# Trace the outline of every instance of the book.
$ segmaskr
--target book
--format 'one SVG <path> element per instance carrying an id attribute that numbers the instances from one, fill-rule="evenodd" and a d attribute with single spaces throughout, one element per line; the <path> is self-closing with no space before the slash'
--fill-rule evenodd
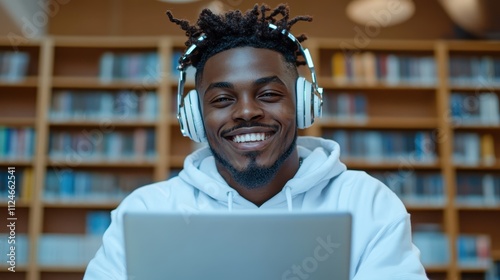
<path id="1" fill-rule="evenodd" d="M 31 200 L 34 186 L 34 180 L 33 169 L 31 168 L 25 168 L 22 172 L 21 182 L 20 187 L 21 191 L 20 192 L 20 199 L 24 201 L 29 201 Z"/>
<path id="2" fill-rule="evenodd" d="M 457 248 L 458 262 L 461 267 L 474 268 L 488 268 L 491 262 L 491 258 L 490 254 L 491 250 L 491 244 L 490 237 L 487 235 L 460 234 L 457 239 Z"/>
<path id="3" fill-rule="evenodd" d="M 347 82 L 347 78 L 346 63 L 344 54 L 341 52 L 335 52 L 332 57 L 331 61 L 332 67 L 332 76 L 335 82 L 342 84 L 343 83 Z"/>
<path id="4" fill-rule="evenodd" d="M 377 81 L 377 75 L 376 70 L 377 72 L 376 61 L 376 54 L 370 51 L 364 51 L 361 56 L 363 68 L 363 78 L 364 82 L 365 82 L 370 85 L 374 85 Z"/>
<path id="5" fill-rule="evenodd" d="M 481 160 L 482 164 L 489 166 L 494 165 L 496 161 L 495 151 L 495 147 L 493 135 L 489 134 L 484 134 L 482 135 L 481 136 Z"/>
<path id="6" fill-rule="evenodd" d="M 21 80 L 26 77 L 30 59 L 29 53 L 18 51 L 19 52 L 6 51 L 2 51 L 0 54 L 0 80 L 4 80 L 10 82 L 17 82 Z"/>
<path id="7" fill-rule="evenodd" d="M 87 212 L 86 217 L 86 234 L 89 235 L 93 235 L 102 236 L 111 223 L 111 216 L 109 211 L 100 211 L 95 210 Z"/>
<path id="8" fill-rule="evenodd" d="M 420 260 L 424 266 L 434 266 L 445 265 L 449 264 L 450 259 L 449 252 L 449 240 L 447 235 L 441 229 L 440 225 L 436 224 L 417 224 L 412 235 L 412 240 L 415 245 L 420 251 Z"/>

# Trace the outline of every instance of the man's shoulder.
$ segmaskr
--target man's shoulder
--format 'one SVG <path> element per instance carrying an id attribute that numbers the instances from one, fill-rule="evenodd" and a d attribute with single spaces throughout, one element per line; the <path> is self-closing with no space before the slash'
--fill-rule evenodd
<path id="1" fill-rule="evenodd" d="M 387 205 L 391 205 L 395 204 L 399 209 L 401 204 L 400 200 L 390 188 L 379 180 L 364 171 L 356 170 L 346 170 L 337 176 L 333 181 L 332 186 L 336 186 L 340 188 L 340 192 L 346 197 L 347 197 L 351 204 L 359 204 L 363 205 L 376 204 L 382 206 L 387 203 Z"/>
<path id="2" fill-rule="evenodd" d="M 135 203 L 139 202 L 142 204 L 149 206 L 159 204 L 164 204 L 172 200 L 177 200 L 181 197 L 185 197 L 193 193 L 193 188 L 187 184 L 182 181 L 179 177 L 174 177 L 169 179 L 141 186 L 136 189 L 129 194 L 124 200 L 125 203 Z"/>
<path id="3" fill-rule="evenodd" d="M 338 183 L 346 184 L 354 186 L 373 185 L 375 185 L 381 182 L 377 180 L 377 179 L 370 175 L 366 172 L 361 170 L 351 170 L 349 169 L 342 172 L 337 176 L 334 179 L 335 182 Z"/>

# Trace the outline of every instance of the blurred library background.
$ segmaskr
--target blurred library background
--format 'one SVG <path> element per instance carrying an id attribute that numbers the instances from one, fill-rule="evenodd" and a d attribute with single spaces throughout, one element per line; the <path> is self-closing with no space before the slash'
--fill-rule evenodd
<path id="1" fill-rule="evenodd" d="M 20 1 L 0 0 L 0 219 L 5 225 L 0 226 L 0 279 L 25 280 L 81 279 L 87 263 L 100 245 L 102 235 L 110 221 L 109 214 L 128 193 L 140 186 L 174 176 L 182 169 L 184 157 L 197 147 L 181 135 L 176 118 L 177 60 L 183 52 L 185 39 L 182 31 L 165 16 L 167 8 L 177 17 L 195 21 L 202 8 L 208 7 L 221 12 L 231 9 L 247 10 L 256 3 L 249 0 L 26 0 Z M 314 1 L 288 0 L 292 16 L 307 14 L 314 17 L 313 23 L 298 23 L 292 31 L 296 36 L 304 32 L 309 38 L 304 44 L 312 53 L 320 86 L 324 87 L 324 116 L 312 127 L 299 133 L 333 139 L 342 147 L 341 158 L 350 169 L 364 170 L 381 180 L 400 197 L 411 214 L 413 236 L 430 279 L 469 280 L 500 280 L 500 20 L 500 2 L 492 0 L 445 0 L 433 1 L 399 0 L 364 0 Z M 285 1 L 267 0 L 272 8 Z M 186 87 L 191 90 L 195 83 L 189 78 Z"/>

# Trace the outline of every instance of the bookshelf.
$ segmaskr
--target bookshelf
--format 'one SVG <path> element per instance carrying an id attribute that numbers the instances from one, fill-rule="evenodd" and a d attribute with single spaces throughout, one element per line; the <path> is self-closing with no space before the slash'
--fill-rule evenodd
<path id="1" fill-rule="evenodd" d="M 182 168 L 184 158 L 195 146 L 190 140 L 181 136 L 175 115 L 177 80 L 173 66 L 183 49 L 184 37 L 48 37 L 19 47 L 29 58 L 23 67 L 21 58 L 17 77 L 0 79 L 0 130 L 18 131 L 16 138 L 32 139 L 30 153 L 20 147 L 21 154 L 0 154 L 0 168 L 16 167 L 19 195 L 16 205 L 18 248 L 26 257 L 17 264 L 15 275 L 7 271 L 7 266 L 2 264 L 0 278 L 37 280 L 64 279 L 81 279 L 86 265 L 84 260 L 68 258 L 64 264 L 51 254 L 52 239 L 65 240 L 67 249 L 79 242 L 89 248 L 97 247 L 95 236 L 107 221 L 101 214 L 114 209 L 125 195 L 138 186 L 168 178 Z M 325 89 L 324 117 L 301 134 L 333 138 L 341 143 L 343 158 L 349 168 L 364 170 L 388 184 L 403 200 L 411 214 L 413 226 L 422 241 L 422 248 L 428 245 L 429 234 L 440 238 L 447 260 L 425 263 L 430 279 L 482 279 L 487 271 L 483 266 L 463 265 L 455 242 L 462 236 L 488 236 L 491 259 L 500 261 L 500 229 L 495 221 L 500 214 L 499 172 L 500 168 L 500 125 L 490 111 L 496 107 L 473 107 L 466 104 L 490 104 L 500 97 L 500 77 L 496 76 L 500 57 L 500 42 L 424 41 L 373 40 L 363 48 L 348 40 L 312 38 L 306 42 L 315 62 L 320 85 Z M 8 39 L 0 39 L 0 55 L 12 51 Z M 7 220 L 8 202 L 0 199 L 0 219 Z M 68 249 L 69 255 L 93 254 Z M 188 79 L 186 90 L 194 87 L 193 81 Z M 489 77 L 482 80 L 476 69 Z M 456 143 L 476 141 L 463 147 Z M 466 69 L 470 66 L 470 71 L 458 72 L 457 67 Z M 0 234 L 9 234 L 2 227 Z"/>

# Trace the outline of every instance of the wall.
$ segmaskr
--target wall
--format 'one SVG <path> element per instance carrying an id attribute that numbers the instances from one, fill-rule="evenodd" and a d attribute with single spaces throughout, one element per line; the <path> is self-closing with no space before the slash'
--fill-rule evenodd
<path id="1" fill-rule="evenodd" d="M 55 1 L 62 1 L 59 10 L 51 19 L 48 29 L 49 34 L 64 35 L 174 35 L 182 35 L 183 33 L 177 26 L 169 22 L 165 14 L 166 9 L 170 9 L 176 17 L 188 19 L 193 22 L 202 6 L 207 4 L 210 0 L 203 0 L 199 2 L 187 4 L 171 4 L 160 2 L 156 0 L 51 0 Z M 314 16 L 314 21 L 310 23 L 299 23 L 292 30 L 294 34 L 305 33 L 312 37 L 325 37 L 352 38 L 358 34 L 355 30 L 356 25 L 345 17 L 345 10 L 348 0 L 289 0 L 292 16 L 306 14 Z M 416 4 L 416 13 L 412 19 L 397 26 L 384 28 L 374 37 L 381 38 L 408 39 L 425 39 L 450 38 L 454 36 L 454 25 L 436 0 L 414 0 Z M 242 10 L 246 10 L 254 5 L 255 1 L 231 0 L 222 0 L 226 5 L 235 7 Z M 269 0 L 265 2 L 273 7 L 282 2 L 278 0 Z M 365 26 L 359 26 L 359 30 L 363 30 Z"/>

